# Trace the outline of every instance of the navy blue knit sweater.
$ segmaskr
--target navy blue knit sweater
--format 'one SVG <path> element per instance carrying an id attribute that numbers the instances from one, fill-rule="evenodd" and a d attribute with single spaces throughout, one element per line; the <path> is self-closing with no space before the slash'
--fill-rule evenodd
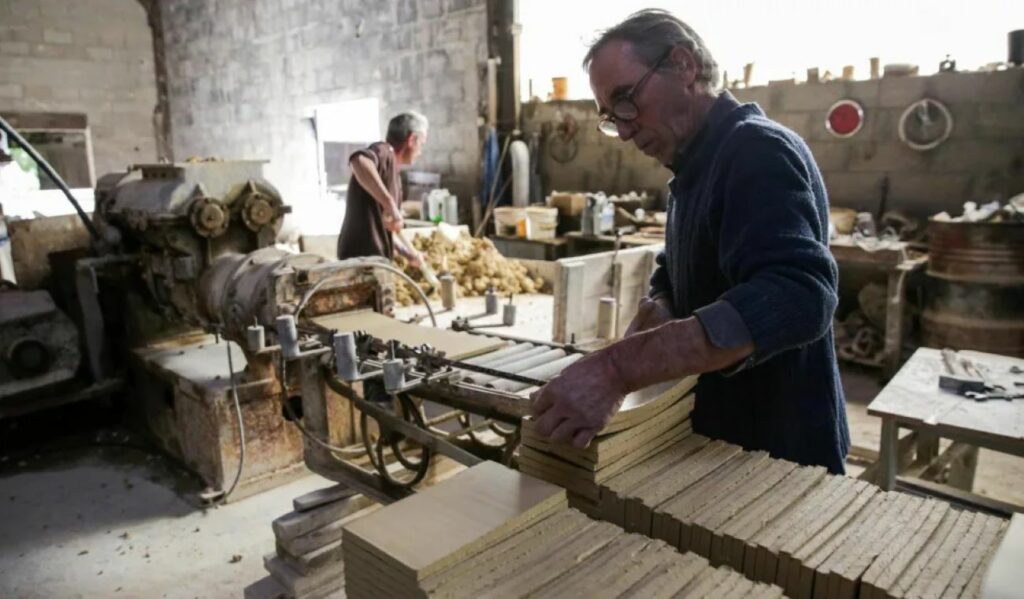
<path id="1" fill-rule="evenodd" d="M 676 317 L 696 315 L 714 345 L 729 349 L 752 341 L 756 351 L 746 360 L 725 371 L 701 375 L 693 417 L 694 431 L 804 464 L 824 465 L 833 473 L 842 473 L 850 440 L 833 341 L 832 320 L 837 301 L 837 268 L 828 248 L 828 201 L 821 175 L 806 144 L 795 133 L 768 119 L 756 104 L 740 104 L 726 91 L 714 103 L 702 131 L 676 155 L 672 168 L 667 242 L 651 282 L 651 295 L 670 297 Z"/>

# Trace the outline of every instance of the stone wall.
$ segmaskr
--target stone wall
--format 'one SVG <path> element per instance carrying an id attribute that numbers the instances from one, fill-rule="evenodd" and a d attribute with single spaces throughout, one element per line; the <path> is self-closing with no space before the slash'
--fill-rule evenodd
<path id="1" fill-rule="evenodd" d="M 739 100 L 756 102 L 771 116 L 806 139 L 823 173 L 832 204 L 874 211 L 880 201 L 883 177 L 889 179 L 888 207 L 922 217 L 944 210 L 959 213 L 962 202 L 1004 199 L 1024 191 L 1024 68 L 994 73 L 957 73 L 918 77 L 800 85 L 784 84 L 734 91 Z M 670 173 L 629 145 L 596 133 L 596 111 L 593 101 L 528 104 L 525 130 L 538 132 L 545 123 L 555 123 L 569 114 L 579 122 L 577 158 L 562 165 L 545 152 L 542 168 L 546 171 L 549 188 L 618 191 L 651 187 L 663 190 Z M 898 139 L 897 124 L 906 106 L 923 97 L 935 98 L 948 106 L 956 123 L 950 139 L 936 149 L 922 153 L 909 149 Z M 836 139 L 824 127 L 826 112 L 833 103 L 844 98 L 856 99 L 865 108 L 865 127 L 850 139 Z"/>
<path id="2" fill-rule="evenodd" d="M 485 2 L 481 0 L 403 0 L 391 3 L 366 0 L 170 0 L 162 4 L 173 148 L 178 160 L 193 155 L 270 159 L 266 174 L 299 213 L 317 202 L 318 163 L 311 108 L 327 103 L 375 97 L 381 102 L 381 131 L 392 114 L 408 108 L 422 111 L 432 123 L 426 151 L 415 169 L 442 173 L 442 183 L 465 201 L 476 190 L 479 168 L 478 116 L 480 112 L 481 74 L 487 55 Z"/>
<path id="3" fill-rule="evenodd" d="M 125 168 L 129 163 L 149 162 L 157 158 L 152 114 L 156 101 L 152 39 L 145 12 L 137 0 L 0 0 L 0 112 L 69 112 L 86 114 L 91 132 L 96 176 Z"/>

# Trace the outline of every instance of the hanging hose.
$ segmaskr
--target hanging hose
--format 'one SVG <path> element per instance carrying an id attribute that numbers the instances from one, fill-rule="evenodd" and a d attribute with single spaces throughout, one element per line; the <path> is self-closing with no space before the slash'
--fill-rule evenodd
<path id="1" fill-rule="evenodd" d="M 227 499 L 234 491 L 240 479 L 244 464 L 246 453 L 246 446 L 244 425 L 235 377 L 231 347 L 231 341 L 224 339 L 226 345 L 231 389 L 239 428 L 240 450 L 239 461 L 234 480 L 229 488 L 220 499 L 221 504 L 226 503 Z"/>
<path id="2" fill-rule="evenodd" d="M 63 193 L 74 208 L 90 235 L 96 243 L 100 243 L 102 238 L 95 226 L 72 194 L 68 186 L 47 161 L 0 115 L 0 128 L 10 136 L 34 161 Z"/>

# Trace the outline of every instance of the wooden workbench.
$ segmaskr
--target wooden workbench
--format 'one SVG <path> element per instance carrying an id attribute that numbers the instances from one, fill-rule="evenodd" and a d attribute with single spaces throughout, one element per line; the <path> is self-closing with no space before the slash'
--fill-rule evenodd
<path id="1" fill-rule="evenodd" d="M 571 232 L 564 235 L 568 245 L 568 253 L 570 257 L 614 250 L 616 237 L 612 235 L 585 235 L 580 232 Z M 620 241 L 620 249 L 664 244 L 666 239 L 662 236 L 651 236 L 638 234 L 622 235 Z"/>
<path id="2" fill-rule="evenodd" d="M 902 345 L 905 333 L 904 315 L 906 278 L 910 273 L 923 267 L 927 257 L 916 257 L 909 255 L 907 242 L 898 241 L 874 245 L 867 242 L 858 243 L 849 236 L 840 236 L 830 241 L 829 248 L 839 267 L 850 265 L 867 267 L 884 272 L 887 276 L 887 294 L 884 339 L 884 348 L 880 364 L 866 364 L 873 366 L 880 366 L 886 379 L 894 375 L 900 364 Z"/>
<path id="3" fill-rule="evenodd" d="M 868 414 L 882 417 L 879 482 L 883 489 L 890 490 L 896 486 L 898 457 L 897 452 L 899 428 L 908 428 L 934 440 L 935 447 L 939 437 L 1024 458 L 1024 400 L 993 400 L 978 402 L 939 388 L 939 375 L 945 372 L 940 349 L 922 348 L 917 350 L 868 407 Z M 1010 370 L 1015 367 L 1024 369 L 1024 360 L 974 351 L 963 351 L 959 354 L 970 359 L 986 370 L 985 375 L 991 382 L 1004 385 L 1010 391 L 1022 391 L 1013 383 L 1024 382 L 1024 374 L 1013 374 Z"/>

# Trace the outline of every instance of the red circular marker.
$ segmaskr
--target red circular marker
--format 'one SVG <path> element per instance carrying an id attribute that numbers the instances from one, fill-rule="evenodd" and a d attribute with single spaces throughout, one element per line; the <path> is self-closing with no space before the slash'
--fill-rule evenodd
<path id="1" fill-rule="evenodd" d="M 826 127 L 835 136 L 844 138 L 849 137 L 857 133 L 863 125 L 864 115 L 863 110 L 860 104 L 852 100 L 841 100 L 833 105 L 828 112 L 826 120 Z"/>

